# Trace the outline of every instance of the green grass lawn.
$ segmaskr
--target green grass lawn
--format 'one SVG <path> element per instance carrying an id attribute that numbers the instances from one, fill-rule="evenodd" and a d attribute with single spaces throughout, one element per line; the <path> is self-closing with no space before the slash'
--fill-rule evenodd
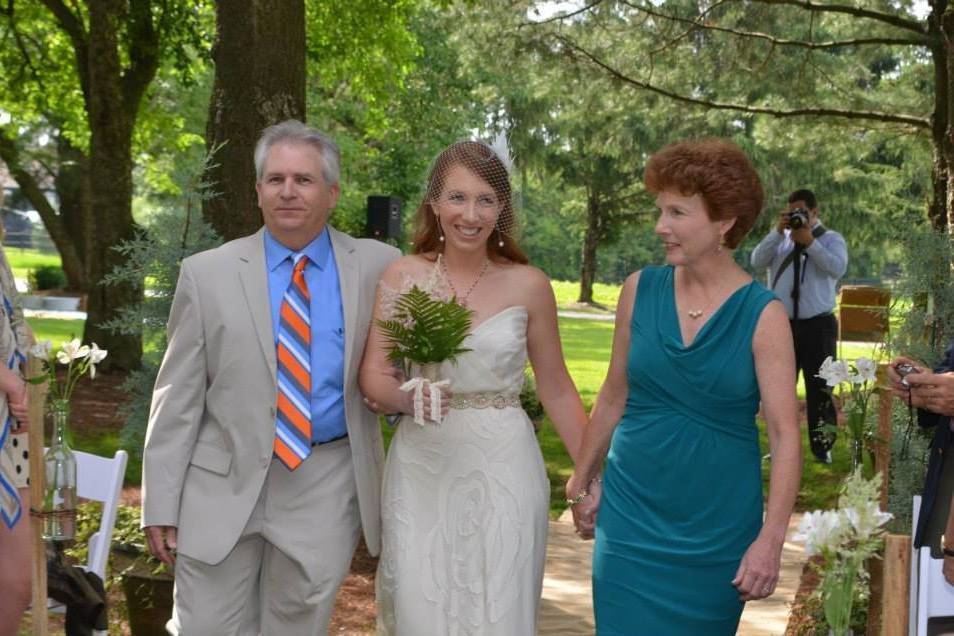
<path id="1" fill-rule="evenodd" d="M 600 313 L 604 313 L 596 308 L 583 307 L 575 306 L 579 297 L 580 286 L 579 282 L 557 281 L 551 281 L 557 303 L 559 309 Z M 615 311 L 616 306 L 621 286 L 601 283 L 595 283 L 593 293 L 595 302 L 606 307 L 609 312 Z"/>
<path id="2" fill-rule="evenodd" d="M 44 318 L 28 317 L 27 321 L 33 331 L 34 335 L 36 341 L 50 340 L 55 346 L 74 337 L 81 338 L 83 334 L 84 322 L 82 319 L 76 319 L 68 320 L 52 318 Z"/>
<path id="3" fill-rule="evenodd" d="M 61 266 L 61 259 L 58 253 L 49 253 L 43 252 L 33 249 L 29 249 L 9 247 L 4 247 L 4 251 L 15 277 L 26 279 L 30 270 L 42 266 L 48 265 Z"/>

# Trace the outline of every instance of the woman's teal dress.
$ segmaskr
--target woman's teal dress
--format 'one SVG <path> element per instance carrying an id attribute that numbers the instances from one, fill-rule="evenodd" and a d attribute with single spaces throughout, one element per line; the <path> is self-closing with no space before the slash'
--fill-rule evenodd
<path id="1" fill-rule="evenodd" d="M 708 320 L 688 347 L 683 345 L 675 304 L 672 267 L 650 267 L 641 271 L 633 313 L 627 369 L 629 391 L 624 415 L 614 432 L 604 471 L 602 502 L 598 511 L 593 566 L 593 593 L 598 636 L 721 636 L 735 634 L 743 605 L 732 582 L 743 554 L 761 530 L 763 508 L 758 432 L 755 420 L 760 401 L 752 351 L 752 339 L 759 316 L 775 295 L 755 281 L 735 291 Z"/>

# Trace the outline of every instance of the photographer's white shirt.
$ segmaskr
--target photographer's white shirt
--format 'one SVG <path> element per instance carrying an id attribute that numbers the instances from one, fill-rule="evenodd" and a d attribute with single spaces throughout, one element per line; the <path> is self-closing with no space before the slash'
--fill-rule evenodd
<path id="1" fill-rule="evenodd" d="M 803 251 L 799 292 L 799 318 L 804 319 L 832 312 L 836 303 L 836 290 L 838 281 L 846 272 L 848 260 L 846 244 L 841 234 L 826 228 L 825 233 L 818 237 Z M 769 268 L 767 282 L 770 289 L 778 269 L 795 246 L 788 229 L 781 234 L 774 227 L 754 249 L 751 255 L 751 264 L 755 269 Z M 790 319 L 793 315 L 793 300 L 791 296 L 794 282 L 794 263 L 790 263 L 782 273 L 773 290 L 782 302 Z M 813 230 L 822 224 L 816 221 Z"/>

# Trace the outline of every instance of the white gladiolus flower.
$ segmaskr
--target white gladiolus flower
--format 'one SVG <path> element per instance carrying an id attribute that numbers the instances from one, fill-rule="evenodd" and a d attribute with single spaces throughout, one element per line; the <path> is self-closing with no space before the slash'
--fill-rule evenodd
<path id="1" fill-rule="evenodd" d="M 827 386 L 834 387 L 841 383 L 849 380 L 850 373 L 847 362 L 840 360 L 835 360 L 829 355 L 822 364 L 816 377 L 820 377 L 826 381 Z"/>
<path id="2" fill-rule="evenodd" d="M 97 364 L 101 362 L 107 355 L 109 351 L 102 349 L 101 350 L 95 342 L 90 345 L 89 353 L 92 364 Z"/>
<path id="3" fill-rule="evenodd" d="M 104 359 L 107 355 L 108 351 L 99 348 L 95 342 L 91 344 L 89 352 L 89 367 L 91 380 L 95 378 L 96 370 L 96 365 Z"/>
<path id="4" fill-rule="evenodd" d="M 856 359 L 855 364 L 858 374 L 852 377 L 852 382 L 856 384 L 862 384 L 866 382 L 872 382 L 876 380 L 877 363 L 873 360 L 864 357 Z"/>
<path id="5" fill-rule="evenodd" d="M 90 350 L 89 346 L 80 344 L 79 338 L 66 342 L 62 343 L 60 350 L 57 354 L 57 361 L 63 364 L 69 364 L 72 360 L 84 358 L 89 355 Z"/>
<path id="6" fill-rule="evenodd" d="M 881 511 L 877 503 L 869 500 L 863 507 L 850 507 L 843 510 L 846 517 L 854 529 L 857 536 L 858 540 L 864 540 L 869 538 L 878 529 L 894 517 L 891 513 Z"/>
<path id="7" fill-rule="evenodd" d="M 826 548 L 836 549 L 838 545 L 841 528 L 841 518 L 837 511 L 830 510 L 826 511 L 817 510 L 810 513 L 805 513 L 798 527 L 798 533 L 793 537 L 797 540 L 804 540 L 806 544 L 805 550 L 808 557 L 820 553 Z"/>

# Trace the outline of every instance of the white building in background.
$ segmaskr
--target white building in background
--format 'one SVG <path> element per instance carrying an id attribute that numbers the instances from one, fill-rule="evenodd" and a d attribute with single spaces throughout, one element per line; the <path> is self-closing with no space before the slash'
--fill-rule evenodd
<path id="1" fill-rule="evenodd" d="M 0 204 L 0 219 L 3 223 L 4 233 L 2 244 L 6 247 L 31 248 L 47 252 L 57 251 L 38 213 L 26 197 L 21 195 L 19 186 L 7 171 L 5 165 L 0 161 L 0 183 L 4 195 Z M 58 208 L 58 201 L 52 183 L 40 183 L 41 190 L 54 209 Z"/>

